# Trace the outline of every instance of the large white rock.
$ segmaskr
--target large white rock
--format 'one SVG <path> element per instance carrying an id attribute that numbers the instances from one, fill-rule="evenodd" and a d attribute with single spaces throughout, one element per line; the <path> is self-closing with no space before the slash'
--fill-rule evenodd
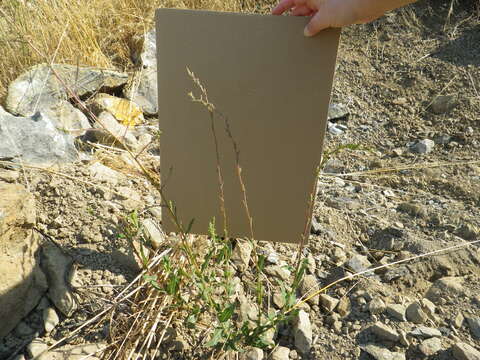
<path id="1" fill-rule="evenodd" d="M 73 161 L 77 159 L 77 152 L 74 145 L 74 141 L 72 136 L 58 130 L 50 118 L 40 112 L 28 117 L 17 117 L 7 113 L 0 105 L 0 159 L 10 159 L 16 162 L 49 165 L 56 163 L 63 163 Z"/>
<path id="2" fill-rule="evenodd" d="M 54 64 L 51 67 L 47 64 L 39 64 L 29 69 L 10 84 L 6 101 L 6 109 L 14 115 L 31 116 L 39 111 L 51 118 L 57 128 L 69 132 L 74 132 L 78 135 L 79 130 L 83 130 L 90 127 L 86 116 L 69 102 L 72 98 L 72 93 L 80 97 L 94 93 L 104 89 L 114 89 L 123 86 L 128 81 L 128 75 L 124 73 L 87 67 L 79 67 L 70 65 Z"/>

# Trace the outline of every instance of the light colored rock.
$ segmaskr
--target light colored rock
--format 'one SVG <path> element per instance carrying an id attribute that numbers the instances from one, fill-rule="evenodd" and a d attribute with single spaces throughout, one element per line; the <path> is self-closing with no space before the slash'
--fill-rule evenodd
<path id="1" fill-rule="evenodd" d="M 343 296 L 339 301 L 337 306 L 335 310 L 342 318 L 347 316 L 350 313 L 351 307 L 350 299 L 346 296 Z"/>
<path id="2" fill-rule="evenodd" d="M 241 322 L 250 321 L 256 321 L 258 318 L 258 308 L 255 304 L 251 302 L 242 294 L 238 295 L 238 300 L 240 304 L 239 307 Z"/>
<path id="3" fill-rule="evenodd" d="M 165 240 L 165 234 L 161 231 L 159 227 L 153 220 L 149 219 L 145 219 L 143 220 L 142 221 L 142 225 L 143 229 L 146 239 L 150 242 L 152 246 L 155 250 L 158 249 Z"/>
<path id="4" fill-rule="evenodd" d="M 413 336 L 414 337 L 424 338 L 425 339 L 433 337 L 440 337 L 443 335 L 442 334 L 438 329 L 426 327 L 424 326 L 419 326 L 410 332 L 409 335 Z"/>
<path id="5" fill-rule="evenodd" d="M 400 321 L 406 321 L 406 308 L 404 305 L 398 304 L 389 304 L 386 309 L 387 313 L 394 318 Z"/>
<path id="6" fill-rule="evenodd" d="M 338 334 L 342 333 L 341 332 L 342 326 L 343 328 L 343 323 L 341 321 L 337 320 L 335 321 L 334 321 L 332 325 L 332 329 Z"/>
<path id="7" fill-rule="evenodd" d="M 290 279 L 291 273 L 290 271 L 283 266 L 277 265 L 274 265 L 270 266 L 266 266 L 264 270 L 266 274 L 277 277 L 284 281 L 288 281 Z"/>
<path id="8" fill-rule="evenodd" d="M 51 105 L 51 107 L 39 109 L 45 116 L 51 119 L 56 128 L 60 131 L 70 133 L 75 136 L 83 134 L 87 129 L 91 128 L 89 121 L 82 111 L 76 108 L 69 102 L 65 100 L 58 100 L 58 102 Z"/>
<path id="9" fill-rule="evenodd" d="M 314 275 L 309 274 L 304 276 L 300 285 L 299 291 L 302 298 L 305 298 L 316 290 L 318 289 L 318 283 L 317 279 L 315 275 Z M 312 305 L 318 305 L 319 301 L 319 297 L 318 295 L 313 297 L 308 300 L 308 303 Z"/>
<path id="10" fill-rule="evenodd" d="M 279 292 L 275 292 L 273 295 L 273 303 L 280 309 L 282 309 L 285 305 L 285 299 L 283 295 Z"/>
<path id="11" fill-rule="evenodd" d="M 438 302 L 440 299 L 444 299 L 447 296 L 462 296 L 464 293 L 463 285 L 464 279 L 460 277 L 445 277 L 435 281 L 433 285 L 429 288 L 424 298 L 426 298 L 434 303 Z"/>
<path id="12" fill-rule="evenodd" d="M 436 321 L 437 321 L 437 318 L 435 314 L 436 310 L 436 307 L 434 303 L 429 300 L 425 298 L 424 297 L 421 301 L 420 299 L 420 303 L 424 312 L 431 320 Z"/>
<path id="13" fill-rule="evenodd" d="M 28 355 L 32 358 L 35 358 L 39 356 L 43 353 L 48 349 L 48 345 L 43 342 L 43 341 L 39 339 L 34 339 L 27 347 L 27 351 Z"/>
<path id="14" fill-rule="evenodd" d="M 427 315 L 425 313 L 422 309 L 422 305 L 418 302 L 414 302 L 409 305 L 406 310 L 406 316 L 407 320 L 415 323 L 416 324 L 421 324 L 425 323 L 428 319 Z"/>
<path id="15" fill-rule="evenodd" d="M 43 247 L 42 254 L 42 268 L 47 276 L 48 284 L 48 289 L 47 296 L 55 306 L 63 314 L 69 318 L 77 308 L 77 302 L 71 290 L 68 281 L 70 281 L 71 271 L 72 259 L 68 256 L 58 247 L 52 244 L 47 244 Z"/>
<path id="16" fill-rule="evenodd" d="M 286 347 L 281 346 L 277 346 L 273 351 L 270 358 L 272 359 L 270 360 L 289 360 L 289 357 L 290 349 Z"/>
<path id="17" fill-rule="evenodd" d="M 43 317 L 45 332 L 50 333 L 58 324 L 60 320 L 56 312 L 53 308 L 50 307 L 43 310 Z"/>
<path id="18" fill-rule="evenodd" d="M 458 329 L 462 327 L 464 321 L 464 317 L 462 313 L 460 311 L 456 316 L 453 322 L 454 327 Z"/>
<path id="19" fill-rule="evenodd" d="M 435 144 L 433 140 L 428 139 L 424 139 L 416 142 L 412 145 L 410 147 L 410 151 L 420 154 L 427 154 L 433 151 L 434 147 Z"/>
<path id="20" fill-rule="evenodd" d="M 253 248 L 252 243 L 247 240 L 238 240 L 232 252 L 231 260 L 238 268 L 239 266 L 240 271 L 244 271 L 248 268 L 251 257 L 251 255 Z"/>
<path id="21" fill-rule="evenodd" d="M 348 261 L 346 265 L 355 272 L 361 272 L 370 268 L 372 264 L 371 263 L 366 256 L 360 255 L 356 254 L 358 255 L 355 255 Z"/>
<path id="22" fill-rule="evenodd" d="M 399 336 L 397 332 L 388 326 L 384 324 L 381 322 L 376 322 L 375 324 L 370 327 L 371 331 L 377 336 L 381 339 L 390 341 L 395 342 L 399 340 Z"/>
<path id="23" fill-rule="evenodd" d="M 307 269 L 310 274 L 315 274 L 316 270 L 316 261 L 314 256 L 310 253 L 308 253 L 307 258 Z"/>
<path id="24" fill-rule="evenodd" d="M 326 294 L 320 294 L 319 296 L 319 300 L 320 304 L 326 311 L 331 312 L 333 311 L 338 304 L 339 302 L 339 300 L 332 297 Z"/>
<path id="25" fill-rule="evenodd" d="M 386 306 L 384 302 L 381 298 L 377 297 L 377 298 L 372 299 L 368 305 L 369 312 L 373 315 L 375 315 L 380 314 L 384 312 L 386 308 Z"/>
<path id="26" fill-rule="evenodd" d="M 312 328 L 308 313 L 302 310 L 300 310 L 297 318 L 295 322 L 293 330 L 294 330 L 294 340 L 295 346 L 298 351 L 303 354 L 307 354 L 310 352 L 312 344 Z"/>
<path id="27" fill-rule="evenodd" d="M 453 344 L 452 351 L 453 355 L 456 360 L 480 360 L 480 351 L 477 350 L 468 344 L 459 342 L 454 345 Z"/>
<path id="28" fill-rule="evenodd" d="M 369 344 L 365 346 L 361 346 L 362 350 L 363 350 L 372 356 L 374 359 L 379 360 L 406 360 L 405 354 L 398 352 L 392 352 L 389 350 L 385 348 L 373 344 Z"/>
<path id="29" fill-rule="evenodd" d="M 328 120 L 336 120 L 346 118 L 349 116 L 349 112 L 348 108 L 345 104 L 339 103 L 332 103 L 329 105 L 328 112 Z"/>
<path id="30" fill-rule="evenodd" d="M 477 318 L 471 317 L 469 317 L 466 319 L 471 333 L 473 338 L 478 339 L 480 339 L 480 318 L 476 317 Z"/>
<path id="31" fill-rule="evenodd" d="M 315 216 L 313 216 L 311 220 L 311 233 L 314 234 L 318 235 L 320 234 L 322 230 L 322 226 Z"/>
<path id="32" fill-rule="evenodd" d="M 144 123 L 145 119 L 144 119 L 142 110 L 138 106 L 138 105 L 126 99 L 120 98 L 104 93 L 99 93 L 91 100 L 88 105 L 97 117 L 103 112 L 108 112 L 121 124 L 127 127 L 132 127 Z"/>
<path id="33" fill-rule="evenodd" d="M 77 152 L 75 148 L 72 136 L 58 131 L 51 119 L 43 114 L 38 112 L 29 117 L 16 117 L 8 113 L 0 106 L 0 158 L 31 164 L 44 165 L 51 165 L 57 163 L 71 162 L 77 159 Z"/>
<path id="34" fill-rule="evenodd" d="M 67 345 L 51 350 L 43 354 L 37 359 L 40 360 L 98 360 L 102 353 L 103 355 L 103 350 L 108 347 L 104 344 L 99 343 L 97 344 L 68 345 Z"/>
<path id="35" fill-rule="evenodd" d="M 0 169 L 0 181 L 8 182 L 9 183 L 13 183 L 17 181 L 20 177 L 20 173 L 17 171 L 10 170 Z"/>
<path id="36" fill-rule="evenodd" d="M 115 190 L 117 190 L 115 195 L 119 196 L 122 200 L 122 203 L 124 207 L 128 210 L 134 210 L 141 206 L 141 195 L 135 190 L 129 187 L 125 186 L 120 186 Z"/>
<path id="37" fill-rule="evenodd" d="M 106 166 L 99 162 L 95 162 L 87 167 L 91 177 L 99 181 L 107 183 L 113 185 L 117 185 L 120 180 L 124 177 L 122 174 Z"/>
<path id="38" fill-rule="evenodd" d="M 15 115 L 30 116 L 39 111 L 51 108 L 68 99 L 70 96 L 63 84 L 65 84 L 76 94 L 81 97 L 85 95 L 94 93 L 103 88 L 117 88 L 123 85 L 127 82 L 128 78 L 127 74 L 107 70 L 58 64 L 53 64 L 51 69 L 48 64 L 40 64 L 33 67 L 21 75 L 10 84 L 6 101 L 6 109 Z M 54 74 L 57 73 L 58 77 Z"/>
<path id="39" fill-rule="evenodd" d="M 434 337 L 425 340 L 420 343 L 418 348 L 421 353 L 426 356 L 431 356 L 433 355 L 442 349 L 442 346 L 441 341 L 438 337 Z"/>
<path id="40" fill-rule="evenodd" d="M 38 235 L 33 229 L 36 217 L 34 197 L 21 185 L 9 184 L 0 182 L 0 306 L 0 317 L 1 321 L 0 332 L 0 339 L 13 330 L 23 317 L 27 315 L 38 303 L 47 289 L 47 285 L 45 277 L 39 266 L 39 260 L 37 256 L 38 244 Z"/>
<path id="41" fill-rule="evenodd" d="M 409 347 L 410 345 L 410 343 L 407 337 L 407 335 L 405 331 L 403 330 L 399 330 L 399 342 L 404 346 Z"/>
<path id="42" fill-rule="evenodd" d="M 248 351 L 243 354 L 242 353 L 241 359 L 244 360 L 261 360 L 264 358 L 264 354 L 262 349 L 256 348 L 255 347 L 248 350 Z"/>
<path id="43" fill-rule="evenodd" d="M 109 112 L 103 111 L 98 116 L 96 121 L 94 125 L 95 128 L 106 131 L 110 135 L 115 138 L 114 144 L 119 143 L 124 144 L 123 148 L 128 148 L 132 150 L 136 150 L 140 148 L 140 144 L 130 130 L 131 128 L 128 127 L 119 123 L 115 117 Z"/>

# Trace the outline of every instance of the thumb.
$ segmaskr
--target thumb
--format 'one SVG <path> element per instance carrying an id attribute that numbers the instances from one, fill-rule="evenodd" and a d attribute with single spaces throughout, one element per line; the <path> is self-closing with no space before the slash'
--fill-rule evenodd
<path id="1" fill-rule="evenodd" d="M 308 37 L 310 37 L 315 35 L 322 30 L 330 26 L 325 15 L 323 11 L 317 11 L 315 15 L 311 18 L 310 22 L 307 25 L 304 30 L 304 35 Z"/>

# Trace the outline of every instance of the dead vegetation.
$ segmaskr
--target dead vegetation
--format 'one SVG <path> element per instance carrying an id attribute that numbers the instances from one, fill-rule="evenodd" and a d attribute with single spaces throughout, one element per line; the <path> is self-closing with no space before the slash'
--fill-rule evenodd
<path id="1" fill-rule="evenodd" d="M 260 11 L 268 6 L 263 1 L 261 6 L 253 1 L 229 0 L 224 1 L 216 0 L 120 0 L 116 1 L 100 0 L 85 1 L 79 0 L 57 0 L 53 1 L 35 0 L 7 0 L 0 3 L 0 47 L 2 51 L 2 66 L 0 70 L 0 99 L 5 96 L 6 88 L 10 81 L 31 66 L 43 62 L 45 57 L 49 58 L 52 62 L 76 65 L 88 65 L 105 68 L 129 69 L 132 65 L 131 56 L 139 42 L 140 35 L 153 28 L 153 15 L 156 8 L 165 7 L 230 11 Z M 38 49 L 38 54 L 34 49 Z"/>

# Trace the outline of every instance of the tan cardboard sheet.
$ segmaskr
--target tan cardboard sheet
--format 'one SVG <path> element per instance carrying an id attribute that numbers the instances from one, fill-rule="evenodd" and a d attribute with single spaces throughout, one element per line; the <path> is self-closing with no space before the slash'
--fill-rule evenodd
<path id="1" fill-rule="evenodd" d="M 166 197 L 176 205 L 178 217 L 185 226 L 194 218 L 192 233 L 206 234 L 209 222 L 215 217 L 218 234 L 223 234 L 223 220 L 220 205 L 215 145 L 208 111 L 202 105 L 192 102 L 187 93 L 200 94 L 187 72 L 187 66 L 201 80 L 208 92 L 209 99 L 228 120 L 231 132 L 240 150 L 239 157 L 253 223 L 254 237 L 258 240 L 286 242 L 299 242 L 305 226 L 309 199 L 315 180 L 315 170 L 320 161 L 340 30 L 329 29 L 312 38 L 305 38 L 302 33 L 308 18 L 288 16 L 252 15 L 183 10 L 160 9 L 156 12 L 159 108 L 161 163 L 161 176 Z M 243 194 L 237 177 L 235 154 L 222 117 L 215 116 L 215 127 L 221 160 L 229 237 L 246 237 L 250 235 L 250 229 L 243 202 Z M 165 209 L 162 223 L 166 232 L 177 231 Z"/>

